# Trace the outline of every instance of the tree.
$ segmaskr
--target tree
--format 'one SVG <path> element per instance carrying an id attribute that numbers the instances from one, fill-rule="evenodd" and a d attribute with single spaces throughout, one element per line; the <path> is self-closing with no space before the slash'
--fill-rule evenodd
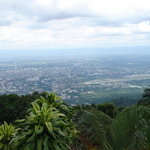
<path id="1" fill-rule="evenodd" d="M 150 105 L 150 86 L 148 89 L 147 87 L 144 91 L 144 93 L 141 100 L 138 102 L 138 105 L 142 105 L 146 106 Z"/>
<path id="2" fill-rule="evenodd" d="M 18 116 L 19 106 L 19 99 L 20 97 L 18 95 L 14 94 L 8 94 L 10 95 L 3 94 L 5 95 L 1 95 L 0 98 L 0 109 L 1 107 L 0 112 L 0 122 L 7 121 L 7 122 L 11 122 L 16 119 L 17 114 Z"/>
<path id="3" fill-rule="evenodd" d="M 24 118 L 27 113 L 28 108 L 29 110 L 30 104 L 30 103 L 37 99 L 41 96 L 45 96 L 46 95 L 45 92 L 40 93 L 38 92 L 33 92 L 33 94 L 29 95 L 24 95 L 20 96 L 16 94 L 11 94 L 5 95 L 7 94 L 0 95 L 0 122 L 3 123 L 1 122 L 5 121 L 9 123 L 13 123 L 12 122 L 17 119 Z"/>
<path id="4" fill-rule="evenodd" d="M 98 110 L 103 112 L 113 118 L 114 117 L 116 117 L 114 116 L 118 113 L 117 112 L 115 105 L 112 103 L 104 103 L 102 104 L 98 104 L 97 107 Z"/>

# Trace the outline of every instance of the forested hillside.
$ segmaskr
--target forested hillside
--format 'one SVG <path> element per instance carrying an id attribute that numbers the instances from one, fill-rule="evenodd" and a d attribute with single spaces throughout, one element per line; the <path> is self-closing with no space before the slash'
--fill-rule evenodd
<path id="1" fill-rule="evenodd" d="M 0 119 L 1 123 L 0 130 L 0 150 L 70 150 L 68 149 L 75 150 L 141 150 L 149 150 L 150 148 L 150 90 L 148 87 L 144 92 L 142 99 L 138 103 L 133 105 L 129 107 L 121 106 L 117 106 L 112 103 L 106 103 L 87 105 L 79 105 L 72 107 L 70 107 L 66 104 L 54 93 L 47 93 L 45 92 L 41 93 L 35 92 L 30 95 L 20 96 L 15 94 L 5 95 L 0 95 Z"/>

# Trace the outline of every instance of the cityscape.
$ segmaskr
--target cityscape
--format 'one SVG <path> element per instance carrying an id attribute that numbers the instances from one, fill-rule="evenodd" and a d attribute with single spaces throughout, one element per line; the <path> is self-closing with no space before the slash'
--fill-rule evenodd
<path id="1" fill-rule="evenodd" d="M 72 55 L 74 56 L 56 57 L 45 57 L 31 58 L 5 59 L 0 61 L 0 94 L 9 94 L 13 93 L 21 95 L 31 94 L 35 91 L 41 92 L 45 91 L 50 92 L 55 92 L 64 100 L 73 105 L 80 103 L 90 104 L 93 103 L 98 103 L 108 101 L 114 98 L 127 97 L 131 94 L 136 98 L 140 98 L 143 92 L 143 90 L 149 86 L 150 79 L 149 56 L 141 55 L 114 55 L 84 56 Z"/>

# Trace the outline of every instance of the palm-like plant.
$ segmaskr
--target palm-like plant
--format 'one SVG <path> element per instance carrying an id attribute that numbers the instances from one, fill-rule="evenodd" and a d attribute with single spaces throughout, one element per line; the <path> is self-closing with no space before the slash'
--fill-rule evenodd
<path id="1" fill-rule="evenodd" d="M 100 111 L 96 110 L 90 112 L 82 110 L 80 113 L 82 113 L 82 115 L 79 121 L 78 120 L 79 125 L 79 129 L 81 133 L 81 141 L 83 141 L 83 144 L 87 145 L 88 147 L 90 146 L 93 150 L 93 148 L 100 149 L 105 149 L 107 141 L 107 138 L 108 130 L 111 124 L 112 120 L 109 116 L 104 113 Z"/>
<path id="2" fill-rule="evenodd" d="M 13 146 L 11 144 L 12 139 L 15 137 L 19 129 L 16 129 L 12 124 L 8 125 L 7 122 L 4 121 L 4 124 L 0 126 L 0 150 L 12 150 L 13 148 Z"/>
<path id="3" fill-rule="evenodd" d="M 65 150 L 70 149 L 70 144 L 72 143 L 72 139 L 76 136 L 76 132 L 75 125 L 72 120 L 68 118 L 65 114 L 61 113 L 60 110 L 55 107 L 53 103 L 56 102 L 54 101 L 53 100 L 52 104 L 48 103 L 46 99 L 42 98 L 43 101 L 40 104 L 38 100 L 32 103 L 32 107 L 30 110 L 30 114 L 26 118 L 26 119 L 18 121 L 16 122 L 20 122 L 21 126 L 25 127 L 22 132 L 22 134 L 15 139 L 15 144 L 16 150 Z"/>
<path id="4" fill-rule="evenodd" d="M 67 105 L 62 101 L 61 101 L 60 97 L 56 96 L 56 93 L 49 93 L 46 92 L 45 91 L 44 96 L 42 96 L 34 101 L 37 102 L 40 107 L 43 103 L 46 103 L 50 106 L 52 106 L 58 109 L 59 109 L 60 112 L 63 113 L 68 116 L 68 120 L 70 118 L 72 118 L 72 116 L 74 113 L 73 108 L 65 106 Z"/>
<path id="5" fill-rule="evenodd" d="M 137 107 L 135 106 L 125 110 L 117 115 L 116 118 L 110 120 L 107 115 L 103 115 L 101 112 L 97 113 L 90 113 L 86 111 L 85 110 L 79 122 L 79 123 L 83 123 L 82 124 L 86 130 L 90 132 L 92 130 L 92 136 L 93 132 L 97 140 L 98 138 L 99 144 L 97 145 L 99 149 L 108 150 L 142 150 L 149 150 L 150 148 L 150 108 L 146 107 Z"/>
<path id="6" fill-rule="evenodd" d="M 114 120 L 112 123 L 112 125 L 110 127 L 110 133 L 111 141 L 108 143 L 111 143 L 112 147 L 119 150 L 123 149 L 134 150 L 146 149 L 148 150 L 150 146 L 148 143 L 149 139 L 147 137 L 148 132 L 146 132 L 148 123 L 150 118 L 149 117 L 150 115 L 149 108 L 143 107 L 133 107 L 128 109 L 127 109 L 119 114 Z"/>

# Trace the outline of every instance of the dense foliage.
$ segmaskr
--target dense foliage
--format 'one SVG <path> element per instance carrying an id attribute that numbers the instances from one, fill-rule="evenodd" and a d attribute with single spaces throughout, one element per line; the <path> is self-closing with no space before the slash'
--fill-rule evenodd
<path id="1" fill-rule="evenodd" d="M 125 109 L 125 110 L 121 112 L 114 118 L 112 118 L 100 111 L 87 111 L 83 110 L 81 111 L 82 115 L 78 121 L 80 133 L 82 138 L 81 137 L 81 142 L 88 148 L 86 149 L 111 150 L 140 150 L 144 149 L 145 150 L 149 150 L 150 148 L 150 108 L 141 106 L 140 107 L 136 106 L 133 106 L 133 107 Z"/>
<path id="2" fill-rule="evenodd" d="M 141 100 L 137 103 L 140 105 L 142 105 L 146 106 L 150 105 L 150 87 L 146 89 L 145 88 L 144 93 Z"/>
<path id="3" fill-rule="evenodd" d="M 5 121 L 10 123 L 17 119 L 25 117 L 25 116 L 27 113 L 28 108 L 30 107 L 30 103 L 32 102 L 41 96 L 45 96 L 45 92 L 41 93 L 34 91 L 36 92 L 34 92 L 30 95 L 22 95 L 20 96 L 16 94 L 11 94 L 5 95 L 7 94 L 0 95 L 0 122 L 3 123 L 1 122 Z"/>
<path id="4" fill-rule="evenodd" d="M 150 150 L 150 90 L 148 87 L 144 92 L 142 99 L 136 104 L 132 106 L 128 107 L 122 106 L 118 107 L 112 103 L 106 103 L 87 105 L 80 105 L 73 107 L 69 107 L 62 101 L 57 97 L 55 93 L 48 93 L 44 92 L 42 93 L 34 92 L 33 94 L 24 96 L 19 96 L 15 94 L 5 95 L 5 94 L 0 96 L 0 107 L 1 105 L 0 114 L 0 120 L 2 125 L 0 127 L 0 150 L 65 150 L 69 149 L 76 150 L 144 150 Z"/>
<path id="5" fill-rule="evenodd" d="M 55 150 L 65 150 L 70 149 L 71 143 L 72 145 L 73 140 L 76 136 L 77 132 L 76 130 L 76 126 L 73 122 L 71 118 L 72 112 L 71 108 L 67 107 L 56 95 L 57 94 L 50 94 L 46 93 L 45 97 L 41 97 L 33 102 L 31 108 L 28 110 L 29 112 L 25 119 L 17 120 L 15 122 L 15 127 L 12 125 L 8 125 L 5 121 L 4 123 L 0 128 L 0 149 L 5 150 L 14 150 L 12 149 L 19 150 L 50 150 L 48 149 Z M 68 111 L 70 115 L 66 115 Z"/>

